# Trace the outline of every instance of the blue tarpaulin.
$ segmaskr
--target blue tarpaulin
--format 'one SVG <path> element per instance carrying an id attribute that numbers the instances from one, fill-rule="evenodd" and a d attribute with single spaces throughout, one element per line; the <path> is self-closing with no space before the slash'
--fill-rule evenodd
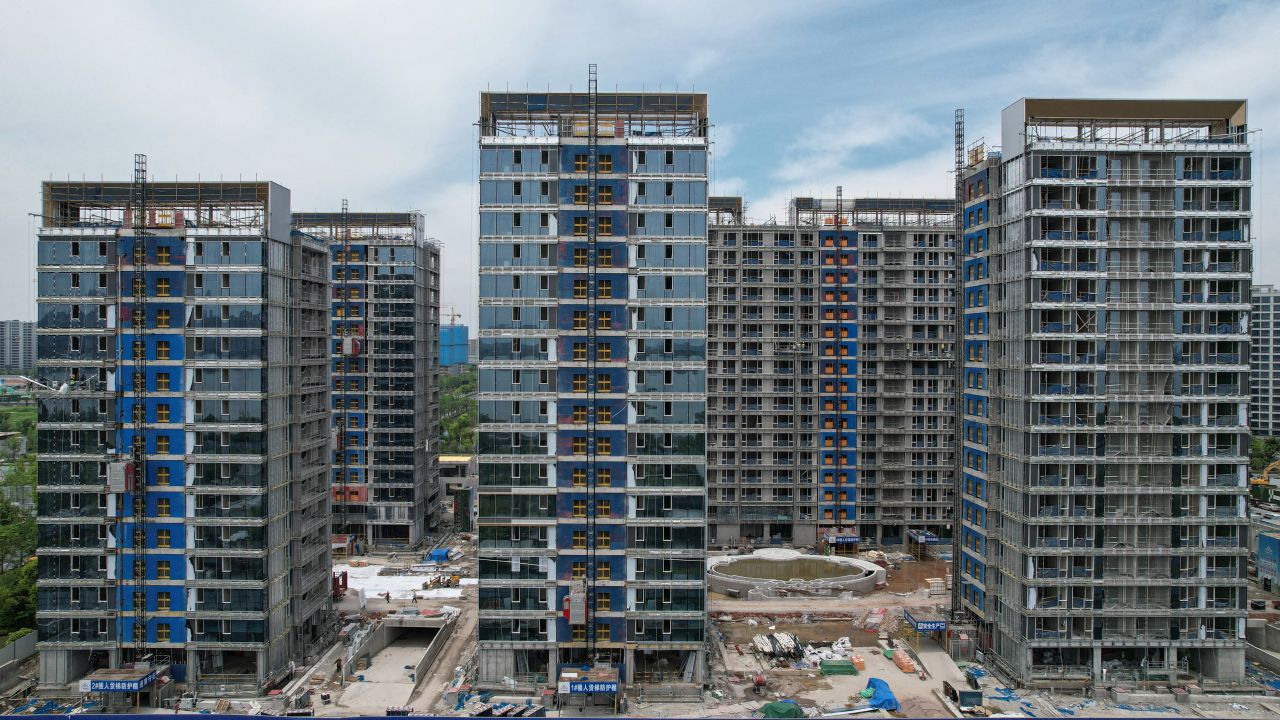
<path id="1" fill-rule="evenodd" d="M 869 678 L 867 684 L 867 688 L 872 690 L 873 694 L 869 702 L 870 707 L 890 711 L 898 711 L 901 707 L 886 682 L 878 678 Z"/>
<path id="2" fill-rule="evenodd" d="M 430 562 L 439 563 L 447 563 L 449 559 L 449 551 L 446 549 L 436 549 L 431 551 L 428 557 Z"/>

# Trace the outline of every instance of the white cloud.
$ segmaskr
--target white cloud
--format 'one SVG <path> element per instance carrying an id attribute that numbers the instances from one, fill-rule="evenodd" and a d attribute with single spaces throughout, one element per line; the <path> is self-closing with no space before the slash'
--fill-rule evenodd
<path id="1" fill-rule="evenodd" d="M 725 178 L 715 178 L 709 184 L 709 195 L 716 196 L 743 196 L 747 188 L 747 183 L 745 179 L 741 177 L 734 176 Z"/>
<path id="2" fill-rule="evenodd" d="M 750 203 L 748 215 L 753 219 L 763 221 L 772 218 L 783 223 L 787 216 L 787 206 L 794 197 L 834 197 L 837 186 L 841 187 L 844 198 L 891 197 L 952 197 L 954 193 L 951 176 L 947 171 L 952 165 L 952 153 L 949 147 L 935 147 L 922 154 L 879 167 L 853 169 L 848 167 L 824 165 L 816 168 L 794 181 L 776 185 L 766 194 Z"/>
<path id="3" fill-rule="evenodd" d="M 932 129 L 924 119 L 914 114 L 891 108 L 848 107 L 826 114 L 815 124 L 803 131 L 787 153 L 774 174 L 777 179 L 788 184 L 795 184 L 814 176 L 830 175 L 841 168 L 857 164 L 866 166 L 856 154 L 860 151 L 871 149 L 882 150 L 894 147 L 909 139 L 932 135 Z"/>

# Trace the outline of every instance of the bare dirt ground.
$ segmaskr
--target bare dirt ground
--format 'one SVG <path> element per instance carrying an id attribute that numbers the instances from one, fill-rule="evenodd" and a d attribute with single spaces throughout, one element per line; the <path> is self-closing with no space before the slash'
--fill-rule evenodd
<path id="1" fill-rule="evenodd" d="M 947 576 L 947 562 L 935 560 L 904 562 L 888 571 L 887 588 L 851 599 L 827 598 L 751 601 L 711 594 L 710 613 L 721 644 L 711 669 L 721 698 L 702 707 L 676 706 L 633 708 L 633 714 L 659 714 L 670 717 L 747 716 L 765 702 L 787 697 L 804 706 L 833 711 L 862 703 L 858 693 L 865 688 L 868 677 L 878 677 L 888 682 L 902 706 L 902 716 L 926 718 L 950 716 L 934 694 L 945 678 L 955 678 L 960 672 L 939 646 L 922 645 L 930 675 L 926 680 L 902 672 L 877 646 L 879 630 L 864 630 L 863 621 L 874 608 L 886 608 L 885 630 L 896 629 L 902 608 L 929 608 L 950 602 L 947 595 L 928 595 L 926 579 Z M 823 676 L 818 668 L 775 667 L 771 659 L 756 655 L 752 642 L 755 635 L 773 632 L 791 632 L 803 643 L 829 643 L 846 636 L 866 662 L 867 670 L 856 676 Z M 751 690 L 751 677 L 762 671 L 768 680 L 768 695 L 760 697 Z"/>

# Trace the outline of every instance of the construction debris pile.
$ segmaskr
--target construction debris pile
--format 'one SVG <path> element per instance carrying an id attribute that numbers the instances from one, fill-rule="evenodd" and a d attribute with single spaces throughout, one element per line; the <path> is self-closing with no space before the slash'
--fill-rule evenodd
<path id="1" fill-rule="evenodd" d="M 773 666 L 781 668 L 820 668 L 824 675 L 835 674 L 845 674 L 854 675 L 865 670 L 865 660 L 857 653 L 848 637 L 842 637 L 832 643 L 815 642 L 804 644 L 794 634 L 787 631 L 755 635 L 752 643 L 757 654 Z"/>

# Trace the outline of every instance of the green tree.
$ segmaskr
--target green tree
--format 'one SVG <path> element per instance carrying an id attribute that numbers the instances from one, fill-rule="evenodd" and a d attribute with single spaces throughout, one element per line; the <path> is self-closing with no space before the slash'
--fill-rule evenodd
<path id="1" fill-rule="evenodd" d="M 1261 472 L 1267 465 L 1276 460 L 1280 459 L 1280 438 L 1274 437 L 1253 437 L 1251 443 L 1251 467 L 1256 472 Z"/>
<path id="2" fill-rule="evenodd" d="M 35 628 L 37 563 L 33 559 L 16 568 L 0 573 L 0 633 L 10 637 L 17 636 L 25 630 L 29 631 Z"/>
<path id="3" fill-rule="evenodd" d="M 0 572 L 5 572 L 21 566 L 35 552 L 37 541 L 37 531 L 35 519 L 32 515 L 24 512 L 4 498 L 0 498 Z"/>
<path id="4" fill-rule="evenodd" d="M 440 421 L 441 453 L 471 453 L 475 451 L 477 415 L 476 394 L 478 387 L 478 373 L 473 367 L 459 372 L 442 375 L 440 379 L 441 396 L 440 405 Z"/>

